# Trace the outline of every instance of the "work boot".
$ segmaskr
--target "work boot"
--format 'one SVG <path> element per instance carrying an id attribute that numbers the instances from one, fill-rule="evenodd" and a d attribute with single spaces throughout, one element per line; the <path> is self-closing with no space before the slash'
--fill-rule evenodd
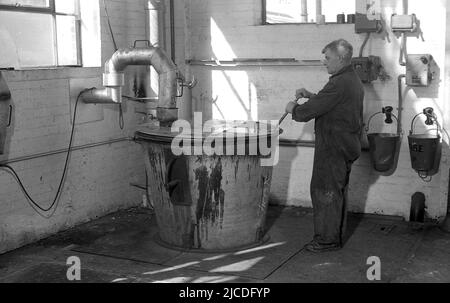
<path id="1" fill-rule="evenodd" d="M 322 244 L 317 242 L 314 240 L 312 241 L 304 246 L 304 247 L 307 251 L 314 252 L 324 252 L 333 251 L 341 249 L 341 245 L 337 243 L 326 244 Z"/>

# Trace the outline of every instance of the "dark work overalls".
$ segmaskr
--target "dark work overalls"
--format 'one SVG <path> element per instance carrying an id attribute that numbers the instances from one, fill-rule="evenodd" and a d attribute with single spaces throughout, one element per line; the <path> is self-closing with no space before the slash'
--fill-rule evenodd
<path id="1" fill-rule="evenodd" d="M 321 244 L 337 244 L 342 245 L 342 239 L 346 224 L 347 202 L 347 192 L 352 163 L 360 156 L 361 151 L 360 138 L 363 121 L 363 109 L 364 89 L 359 78 L 351 66 L 347 66 L 329 78 L 329 81 L 317 95 L 313 95 L 308 101 L 294 108 L 292 116 L 295 121 L 306 122 L 315 118 L 315 150 L 312 177 L 310 187 L 314 216 L 314 240 Z"/>

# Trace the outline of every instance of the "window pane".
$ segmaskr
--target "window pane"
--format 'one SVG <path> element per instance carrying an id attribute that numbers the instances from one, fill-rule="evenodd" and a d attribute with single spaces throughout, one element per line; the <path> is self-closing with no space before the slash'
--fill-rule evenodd
<path id="1" fill-rule="evenodd" d="M 49 7 L 49 0 L 0 0 L 0 4 L 5 5 L 11 5 L 16 6 L 16 4 L 20 6 L 37 7 L 41 8 L 44 7 Z"/>
<path id="2" fill-rule="evenodd" d="M 266 0 L 266 19 L 268 23 L 285 23 L 300 22 L 301 16 L 301 0 Z"/>
<path id="3" fill-rule="evenodd" d="M 76 21 L 75 17 L 71 16 L 56 16 L 57 30 L 58 52 L 58 65 L 78 65 L 77 52 L 77 42 Z"/>
<path id="4" fill-rule="evenodd" d="M 55 0 L 55 8 L 56 12 L 60 13 L 71 14 L 76 14 L 77 12 L 76 0 Z"/>
<path id="5" fill-rule="evenodd" d="M 306 5 L 303 9 L 304 14 L 302 15 L 302 0 L 266 0 L 266 23 L 316 23 L 316 0 L 307 0 Z M 346 15 L 355 13 L 355 0 L 342 0 L 338 1 L 334 0 L 322 0 L 322 15 L 325 15 L 325 22 L 337 22 L 337 15 L 343 13 Z"/>
<path id="6" fill-rule="evenodd" d="M 322 0 L 322 14 L 326 16 L 325 17 L 326 22 L 337 22 L 337 14 L 341 14 L 344 13 L 345 15 L 350 14 L 355 14 L 355 0 L 343 0 L 339 1 L 333 0 Z"/>
<path id="7" fill-rule="evenodd" d="M 12 38 L 9 40 L 16 45 L 10 46 L 14 48 L 18 58 L 19 64 L 22 67 L 53 66 L 57 63 L 55 61 L 53 25 L 52 15 L 6 11 L 0 11 L 0 31 Z M 0 56 L 2 52 L 0 47 Z"/>

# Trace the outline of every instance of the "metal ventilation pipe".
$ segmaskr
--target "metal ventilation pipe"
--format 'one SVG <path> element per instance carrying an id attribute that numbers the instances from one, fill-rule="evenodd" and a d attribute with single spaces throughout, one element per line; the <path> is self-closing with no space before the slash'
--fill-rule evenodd
<path id="1" fill-rule="evenodd" d="M 105 63 L 105 71 L 103 75 L 103 85 L 106 87 L 102 89 L 93 89 L 86 92 L 81 95 L 81 100 L 87 103 L 122 103 L 122 88 L 124 85 L 124 71 L 127 66 L 132 65 L 152 65 L 159 75 L 159 84 L 157 116 L 161 126 L 168 126 L 178 118 L 178 108 L 176 108 L 177 82 L 177 75 L 178 71 L 175 65 L 161 48 L 149 46 L 144 48 L 130 48 L 120 49 L 114 53 L 110 59 Z"/>
<path id="2" fill-rule="evenodd" d="M 170 0 L 170 29 L 171 49 L 171 58 L 174 63 L 175 61 L 175 54 L 176 56 L 175 47 L 175 14 L 174 9 L 175 3 L 174 5 L 174 0 Z"/>
<path id="3" fill-rule="evenodd" d="M 163 8 L 164 10 L 163 2 L 159 0 L 148 0 L 146 5 L 147 23 L 147 38 L 150 42 L 150 44 L 156 47 L 162 47 L 165 45 L 161 38 L 163 35 L 160 34 L 162 28 L 163 20 Z M 159 90 L 159 76 L 153 67 L 149 67 L 149 90 L 147 96 L 157 101 L 157 97 Z M 146 111 L 147 115 L 145 121 L 148 121 L 150 117 L 156 116 L 155 110 L 153 102 L 146 102 Z"/>
<path id="4" fill-rule="evenodd" d="M 301 22 L 304 23 L 308 22 L 308 13 L 307 4 L 307 0 L 302 0 L 301 3 Z"/>
<path id="5" fill-rule="evenodd" d="M 316 0 L 316 15 L 322 15 L 322 0 Z"/>

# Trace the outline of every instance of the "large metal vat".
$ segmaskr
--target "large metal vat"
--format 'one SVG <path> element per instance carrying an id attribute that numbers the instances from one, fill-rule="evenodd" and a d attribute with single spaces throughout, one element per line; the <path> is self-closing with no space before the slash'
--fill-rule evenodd
<path id="1" fill-rule="evenodd" d="M 268 239 L 265 228 L 265 221 L 272 175 L 272 166 L 261 166 L 261 160 L 269 157 L 258 148 L 255 154 L 253 148 L 261 142 L 271 142 L 272 135 L 278 136 L 278 129 L 256 123 L 251 127 L 247 122 L 235 122 L 231 127 L 242 128 L 243 125 L 249 126 L 250 133 L 236 133 L 223 139 L 223 155 L 208 155 L 204 152 L 199 154 L 175 156 L 171 147 L 172 140 L 181 133 L 171 132 L 169 128 L 143 127 L 136 132 L 135 139 L 143 146 L 148 183 L 148 195 L 153 206 L 159 231 L 157 240 L 162 244 L 176 249 L 189 250 L 227 251 L 259 245 Z M 190 136 L 192 145 L 200 146 L 213 135 L 209 133 L 196 134 L 194 130 Z M 230 132 L 230 124 L 223 121 L 217 121 L 215 126 L 223 124 L 223 131 Z M 232 155 L 224 150 L 232 144 L 235 148 Z M 245 146 L 245 154 L 236 155 L 237 151 Z"/>

